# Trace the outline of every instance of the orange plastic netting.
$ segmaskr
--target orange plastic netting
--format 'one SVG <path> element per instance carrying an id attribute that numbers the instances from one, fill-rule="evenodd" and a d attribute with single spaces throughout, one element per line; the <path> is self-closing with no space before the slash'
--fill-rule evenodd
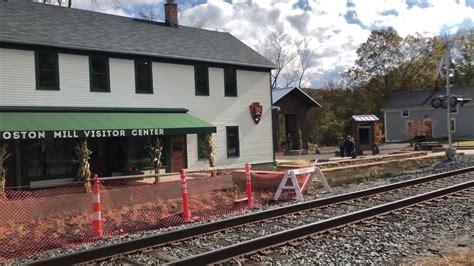
<path id="1" fill-rule="evenodd" d="M 82 244 L 100 240 L 92 231 L 92 210 L 93 194 L 85 192 L 83 183 L 78 182 L 52 188 L 35 189 L 25 188 L 10 188 L 5 191 L 5 198 L 0 199 L 1 213 L 0 220 L 0 263 L 9 263 L 21 258 L 28 258 L 52 249 L 73 247 Z M 153 180 L 143 179 L 115 179 L 101 180 L 101 209 L 104 238 L 136 233 L 145 230 L 165 228 L 185 223 L 183 216 L 181 186 L 179 177 L 153 185 Z M 187 188 L 191 221 L 204 221 L 248 211 L 245 190 L 240 189 L 236 184 L 231 171 L 217 171 L 218 174 L 212 177 L 210 172 L 189 173 L 187 179 Z M 273 183 L 282 177 L 282 173 L 264 174 L 252 173 L 252 186 L 256 186 L 253 192 L 253 207 L 258 208 L 270 202 L 276 189 L 268 184 L 261 189 L 257 185 L 264 179 L 271 179 Z"/>

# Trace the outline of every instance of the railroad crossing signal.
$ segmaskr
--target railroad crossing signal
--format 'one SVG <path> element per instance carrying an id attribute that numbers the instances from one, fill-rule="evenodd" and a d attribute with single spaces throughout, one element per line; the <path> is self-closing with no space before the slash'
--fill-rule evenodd
<path id="1" fill-rule="evenodd" d="M 448 104 L 447 98 L 448 98 L 446 95 L 442 95 L 435 97 L 431 102 L 431 106 L 435 108 L 439 108 L 446 109 Z M 471 102 L 472 98 L 466 98 L 458 96 L 451 95 L 449 98 L 449 102 L 450 107 L 455 107 L 459 104 L 462 108 L 465 103 Z"/>

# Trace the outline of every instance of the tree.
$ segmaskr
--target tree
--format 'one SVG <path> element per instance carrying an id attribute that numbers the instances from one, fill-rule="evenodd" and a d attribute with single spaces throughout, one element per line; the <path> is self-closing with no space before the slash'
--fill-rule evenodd
<path id="1" fill-rule="evenodd" d="M 295 86 L 297 81 L 298 81 L 299 73 L 296 69 L 287 69 L 286 71 L 280 74 L 281 78 L 278 85 L 276 86 L 280 87 L 287 88 L 293 87 Z"/>
<path id="2" fill-rule="evenodd" d="M 321 108 L 311 108 L 308 113 L 308 118 L 310 122 L 310 133 L 309 138 L 311 142 L 321 145 L 334 145 L 338 143 L 338 138 L 348 134 L 349 126 L 349 120 L 354 111 L 354 92 L 350 90 L 344 89 L 342 82 L 336 82 L 332 80 L 328 80 L 322 89 L 303 89 L 307 94 L 319 102 L 323 103 Z"/>
<path id="3" fill-rule="evenodd" d="M 374 134 L 375 144 L 380 144 L 382 143 L 385 136 L 384 135 L 382 126 L 384 126 L 380 123 L 375 123 L 374 128 Z"/>
<path id="4" fill-rule="evenodd" d="M 431 138 L 433 128 L 437 127 L 436 126 L 436 121 L 434 118 L 426 119 L 419 118 L 409 123 L 401 129 L 401 130 L 403 134 L 411 139 L 414 139 L 419 136 L 424 136 L 425 140 L 429 138 Z"/>
<path id="5" fill-rule="evenodd" d="M 307 82 L 306 78 L 307 71 L 312 65 L 312 60 L 314 56 L 314 52 L 313 50 L 309 48 L 309 43 L 308 39 L 304 39 L 299 41 L 295 41 L 295 45 L 297 50 L 297 56 L 299 60 L 299 68 L 296 68 L 299 70 L 298 81 L 298 87 L 300 88 Z"/>
<path id="6" fill-rule="evenodd" d="M 438 62 L 442 57 L 443 51 L 441 43 L 438 38 L 430 38 L 424 37 L 418 34 L 408 36 L 404 38 L 400 37 L 396 31 L 392 28 L 377 30 L 372 31 L 367 41 L 361 45 L 357 51 L 358 58 L 355 63 L 345 74 L 345 79 L 349 88 L 355 91 L 355 95 L 360 105 L 365 112 L 381 115 L 381 108 L 395 93 L 403 91 L 410 91 L 431 89 L 435 87 L 437 83 L 436 71 Z"/>
<path id="7" fill-rule="evenodd" d="M 400 57 L 402 43 L 402 39 L 394 29 L 390 27 L 391 28 L 377 30 L 373 30 L 367 41 L 360 46 L 356 52 L 359 58 L 355 61 L 356 66 L 350 69 L 348 75 L 348 83 L 350 86 L 367 85 L 373 79 L 383 78 L 385 88 L 389 86 L 389 78 L 388 74 L 393 70 L 397 68 L 400 62 L 401 56 Z"/>
<path id="8" fill-rule="evenodd" d="M 474 85 L 474 28 L 469 29 L 461 29 L 453 36 L 452 41 L 450 45 L 452 62 L 453 62 L 455 70 L 455 74 L 451 82 L 456 85 Z"/>
<path id="9" fill-rule="evenodd" d="M 277 28 L 277 29 L 269 33 L 262 43 L 256 48 L 260 53 L 275 64 L 277 68 L 272 71 L 272 75 L 271 88 L 274 89 L 278 87 L 278 81 L 281 73 L 283 73 L 295 57 L 295 56 L 291 49 L 291 41 L 288 35 L 284 33 L 282 28 Z"/>
<path id="10" fill-rule="evenodd" d="M 151 5 L 139 11 L 138 16 L 144 20 L 155 21 L 157 20 L 161 11 L 161 5 L 159 6 L 157 6 L 153 4 L 151 4 Z"/>

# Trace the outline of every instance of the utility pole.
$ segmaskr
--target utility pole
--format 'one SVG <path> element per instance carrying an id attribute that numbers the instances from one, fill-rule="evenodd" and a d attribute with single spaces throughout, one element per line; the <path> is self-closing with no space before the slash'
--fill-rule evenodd
<path id="1" fill-rule="evenodd" d="M 452 140 L 451 119 L 451 90 L 449 81 L 450 75 L 450 64 L 449 43 L 449 39 L 447 35 L 446 37 L 445 55 L 446 77 L 446 86 L 447 94 L 446 98 L 447 106 L 447 121 L 448 143 L 448 147 L 446 151 L 446 156 L 448 160 L 452 160 L 456 152 L 456 151 L 452 146 Z"/>

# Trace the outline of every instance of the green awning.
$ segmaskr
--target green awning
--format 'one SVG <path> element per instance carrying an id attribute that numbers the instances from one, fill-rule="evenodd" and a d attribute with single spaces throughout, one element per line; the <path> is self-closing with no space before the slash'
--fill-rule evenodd
<path id="1" fill-rule="evenodd" d="M 86 137 L 90 138 L 103 137 L 136 136 L 171 135 L 184 134 L 207 133 L 215 133 L 216 129 L 213 125 L 183 112 L 179 113 L 125 112 L 0 112 L 0 139 L 34 139 L 45 138 L 49 139 L 53 138 L 77 138 Z"/>

